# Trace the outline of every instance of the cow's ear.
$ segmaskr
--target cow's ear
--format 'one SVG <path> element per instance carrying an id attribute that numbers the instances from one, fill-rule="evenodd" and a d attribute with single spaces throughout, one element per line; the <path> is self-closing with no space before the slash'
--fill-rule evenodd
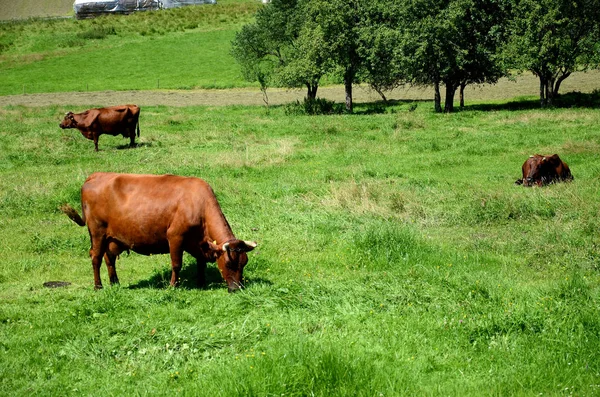
<path id="1" fill-rule="evenodd" d="M 546 160 L 551 164 L 554 166 L 556 166 L 560 165 L 561 160 L 557 153 L 546 157 Z"/>
<path id="2" fill-rule="evenodd" d="M 207 241 L 206 241 L 201 244 L 201 248 L 207 260 L 211 261 L 215 261 L 217 258 L 222 252 L 219 248 L 219 246 L 215 243 Z"/>
<path id="3" fill-rule="evenodd" d="M 255 248 L 257 247 L 257 243 L 252 241 L 243 241 L 243 242 L 245 246 L 245 251 L 247 252 L 251 251 Z"/>

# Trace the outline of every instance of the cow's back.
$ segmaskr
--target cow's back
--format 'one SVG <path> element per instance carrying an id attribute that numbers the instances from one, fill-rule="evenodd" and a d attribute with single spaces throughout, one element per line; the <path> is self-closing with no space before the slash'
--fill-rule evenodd
<path id="1" fill-rule="evenodd" d="M 127 247 L 139 252 L 164 252 L 169 231 L 185 234 L 191 230 L 202 230 L 206 209 L 216 199 L 207 183 L 199 178 L 183 177 L 172 175 L 144 175 L 105 173 L 94 173 L 87 179 L 82 188 L 82 206 L 91 232 L 97 231 L 117 240 Z M 151 249 L 152 245 L 160 248 Z"/>
<path id="2" fill-rule="evenodd" d="M 96 109 L 99 113 L 97 120 L 100 125 L 101 130 L 105 133 L 114 135 L 121 134 L 126 137 L 128 137 L 132 134 L 134 134 L 135 128 L 138 123 L 140 109 L 135 105 L 123 105 Z"/>

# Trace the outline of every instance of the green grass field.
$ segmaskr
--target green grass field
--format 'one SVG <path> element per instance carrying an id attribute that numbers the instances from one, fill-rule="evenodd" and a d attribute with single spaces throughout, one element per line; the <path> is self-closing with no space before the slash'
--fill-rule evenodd
<path id="1" fill-rule="evenodd" d="M 430 104 L 398 103 L 390 107 L 359 107 L 356 115 L 326 116 L 288 116 L 284 107 L 272 107 L 269 114 L 260 107 L 147 107 L 141 110 L 141 146 L 128 150 L 124 139 L 101 136 L 99 153 L 77 132 L 59 130 L 58 123 L 67 107 L 6 107 L 0 110 L 0 370 L 2 395 L 148 394 L 161 395 L 385 395 L 596 395 L 600 390 L 599 230 L 600 114 L 597 109 L 577 108 L 547 110 L 472 109 L 452 115 L 432 114 Z M 209 288 L 195 288 L 196 269 L 190 256 L 185 258 L 183 288 L 169 289 L 169 256 L 122 255 L 117 265 L 122 285 L 94 292 L 87 234 L 57 210 L 65 201 L 79 209 L 79 188 L 88 174 L 95 171 L 196 175 L 210 182 L 237 236 L 259 242 L 246 269 L 247 290 L 229 295 L 214 264 L 208 268 Z M 529 189 L 513 185 L 528 154 L 558 152 L 569 164 L 576 179 L 572 183 Z M 46 289 L 42 283 L 57 280 L 73 283 L 67 288 Z"/>
<path id="2" fill-rule="evenodd" d="M 237 29 L 244 23 L 250 20 L 261 3 L 256 1 L 222 0 L 217 5 L 195 6 L 152 12 L 141 12 L 126 16 L 110 15 L 88 20 L 79 21 L 75 19 L 22 21 L 0 24 L 0 95 L 18 94 L 22 93 L 120 90 L 177 89 L 246 87 L 251 85 L 242 80 L 239 67 L 229 53 L 230 43 Z"/>
<path id="3" fill-rule="evenodd" d="M 468 95 L 466 110 L 451 114 L 434 114 L 432 101 L 419 100 L 358 104 L 354 115 L 303 116 L 292 106 L 142 106 L 140 146 L 131 150 L 121 137 L 101 136 L 99 153 L 78 132 L 57 127 L 65 112 L 89 108 L 76 102 L 57 106 L 0 106 L 0 395 L 27 395 L 362 396 L 600 395 L 600 118 L 598 93 L 564 95 L 559 108 L 539 110 L 534 89 L 511 99 L 501 87 L 485 100 L 484 87 Z M 242 23 L 251 19 L 259 1 L 221 0 L 218 5 L 83 21 L 65 20 L 0 23 L 0 95 L 28 93 L 169 88 L 174 89 L 246 87 L 228 53 L 228 42 Z M 79 209 L 79 190 L 86 177 L 94 171 L 194 175 L 210 182 L 237 237 L 258 242 L 245 271 L 247 289 L 230 295 L 215 266 L 209 264 L 207 289 L 196 288 L 196 264 L 186 255 L 180 289 L 169 288 L 169 256 L 121 255 L 117 265 L 121 286 L 109 287 L 105 267 L 100 270 L 106 289 L 94 292 L 87 230 L 76 225 L 57 209 L 65 202 Z M 557 153 L 570 165 L 575 181 L 541 188 L 514 187 L 524 161 L 532 153 Z M 573 77 L 568 79 L 569 91 L 591 92 L 595 87 Z M 47 281 L 69 281 L 65 288 L 44 288 Z"/>

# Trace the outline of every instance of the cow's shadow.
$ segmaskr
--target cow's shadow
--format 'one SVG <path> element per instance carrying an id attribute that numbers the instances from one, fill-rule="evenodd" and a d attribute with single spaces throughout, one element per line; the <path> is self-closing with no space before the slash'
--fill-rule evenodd
<path id="1" fill-rule="evenodd" d="M 180 272 L 180 283 L 178 288 L 189 289 L 196 289 L 217 290 L 227 288 L 226 284 L 216 266 L 207 265 L 205 276 L 206 284 L 202 287 L 198 282 L 198 270 L 196 264 L 187 265 L 183 266 Z M 165 267 L 165 269 L 156 273 L 146 280 L 141 280 L 136 283 L 129 286 L 130 289 L 163 289 L 170 286 L 171 272 L 171 268 Z M 252 284 L 272 285 L 271 281 L 266 279 L 253 277 L 245 277 L 245 285 Z"/>
<path id="2" fill-rule="evenodd" d="M 116 149 L 119 150 L 124 150 L 140 148 L 145 147 L 152 147 L 154 143 L 150 142 L 137 142 L 139 143 L 135 143 L 133 147 L 128 144 L 124 144 L 116 146 Z"/>
<path id="3" fill-rule="evenodd" d="M 186 289 L 218 289 L 223 288 L 224 282 L 217 268 L 215 267 L 208 266 L 205 272 L 206 286 L 201 286 L 198 281 L 198 270 L 196 264 L 192 264 L 187 266 L 184 264 L 179 274 L 180 278 L 180 282 L 179 287 Z M 149 278 L 145 280 L 141 280 L 136 283 L 129 286 L 130 289 L 139 289 L 148 288 L 163 289 L 170 286 L 171 272 L 171 267 L 165 267 L 165 269 L 155 273 Z"/>

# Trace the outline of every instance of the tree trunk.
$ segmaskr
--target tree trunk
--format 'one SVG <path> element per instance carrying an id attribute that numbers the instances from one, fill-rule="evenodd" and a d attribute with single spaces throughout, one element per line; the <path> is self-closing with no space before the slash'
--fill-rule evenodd
<path id="1" fill-rule="evenodd" d="M 372 87 L 381 97 L 385 104 L 386 102 L 387 104 L 387 99 L 383 91 L 383 90 L 380 89 L 375 87 Z"/>
<path id="2" fill-rule="evenodd" d="M 545 96 L 546 90 L 546 84 L 547 86 L 546 79 L 543 77 L 541 76 L 539 77 L 540 81 L 540 103 L 541 107 L 545 107 L 546 103 L 546 94 Z"/>
<path id="3" fill-rule="evenodd" d="M 446 90 L 445 101 L 444 112 L 447 113 L 452 113 L 454 110 L 454 105 L 453 107 L 454 102 L 455 92 L 457 87 L 452 83 L 450 82 L 446 82 Z"/>
<path id="4" fill-rule="evenodd" d="M 347 73 L 345 79 L 345 92 L 346 96 L 345 100 L 346 110 L 349 114 L 353 112 L 353 107 L 352 88 L 352 84 L 353 78 L 349 77 L 349 73 Z"/>
<path id="5" fill-rule="evenodd" d="M 554 95 L 553 94 L 554 80 L 555 79 L 551 78 L 546 81 L 545 93 L 546 95 L 546 106 L 552 106 L 553 104 Z"/>
<path id="6" fill-rule="evenodd" d="M 309 83 L 306 83 L 307 89 L 307 94 L 306 98 L 309 100 L 315 100 L 316 98 L 318 88 L 318 84 L 317 83 L 313 84 Z"/>
<path id="7" fill-rule="evenodd" d="M 553 89 L 555 98 L 557 95 L 558 97 L 558 92 L 561 84 L 564 80 L 570 76 L 571 72 L 566 72 L 561 75 L 563 76 L 558 77 L 557 81 L 556 81 L 554 89 Z"/>
<path id="8" fill-rule="evenodd" d="M 551 96 L 551 100 L 552 102 L 558 97 L 561 84 L 565 79 L 569 77 L 571 73 L 569 72 L 564 72 L 564 73 L 554 80 L 552 80 L 552 84 L 550 87 Z"/>
<path id="9" fill-rule="evenodd" d="M 434 100 L 435 112 L 439 113 L 442 112 L 441 105 L 441 99 L 439 81 L 434 82 L 434 87 L 435 93 Z"/>
<path id="10" fill-rule="evenodd" d="M 460 88 L 460 94 L 459 92 L 460 100 L 460 108 L 463 109 L 464 107 L 464 90 L 467 84 L 468 83 L 462 82 L 461 81 Z"/>

